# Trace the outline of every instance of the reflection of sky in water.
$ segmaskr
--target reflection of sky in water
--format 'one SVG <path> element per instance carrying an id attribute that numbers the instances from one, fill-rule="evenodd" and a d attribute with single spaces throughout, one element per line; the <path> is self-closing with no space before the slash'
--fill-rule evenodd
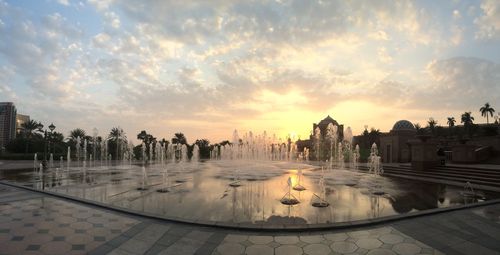
<path id="1" fill-rule="evenodd" d="M 80 169 L 71 169 L 70 171 L 50 170 L 43 175 L 43 183 L 39 182 L 40 174 L 32 171 L 15 174 L 11 172 L 0 172 L 0 177 L 45 189 L 145 212 L 171 217 L 205 221 L 288 223 L 312 223 L 341 222 L 366 219 L 467 203 L 460 194 L 462 187 L 456 187 L 375 176 L 360 172 L 345 170 L 322 170 L 310 165 L 297 163 L 283 162 L 212 161 L 196 164 L 167 164 L 168 177 L 167 184 L 163 182 L 164 166 L 157 165 L 148 167 L 148 184 L 152 185 L 148 191 L 138 191 L 136 188 L 141 186 L 142 180 L 141 166 L 123 166 L 113 167 L 109 170 L 100 167 L 90 168 L 84 172 Z M 281 205 L 280 200 L 289 189 L 287 181 L 290 176 L 293 187 L 299 183 L 307 189 L 301 192 L 292 190 L 292 194 L 300 200 L 300 204 L 292 206 Z M 311 207 L 314 192 L 322 197 L 323 193 L 330 206 L 325 208 Z M 155 190 L 169 186 L 170 192 L 161 194 Z M 324 192 L 318 184 L 323 175 L 325 186 Z M 228 186 L 236 180 L 240 180 L 241 186 L 237 187 Z M 372 195 L 376 191 L 384 191 L 384 195 Z M 498 197 L 498 194 L 487 194 L 487 198 Z"/>

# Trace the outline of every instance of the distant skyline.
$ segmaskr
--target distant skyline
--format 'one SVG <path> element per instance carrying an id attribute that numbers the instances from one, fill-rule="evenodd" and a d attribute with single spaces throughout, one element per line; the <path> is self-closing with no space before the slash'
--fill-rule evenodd
<path id="1" fill-rule="evenodd" d="M 145 130 L 157 137 L 169 139 L 177 132 L 183 132 L 191 143 L 200 138 L 207 138 L 214 143 L 230 138 L 234 129 L 245 132 L 276 134 L 282 138 L 291 133 L 306 140 L 313 124 L 329 115 L 359 135 L 366 125 L 388 132 L 396 121 L 404 119 L 424 125 L 431 116 L 441 125 L 446 125 L 446 117 L 453 115 L 459 124 L 461 112 L 471 111 L 477 123 L 487 122 L 479 113 L 479 108 L 487 102 L 500 112 L 500 1 L 492 0 L 472 1 L 457 0 L 445 1 L 340 1 L 242 1 L 220 0 L 213 1 L 47 0 L 0 1 L 0 101 L 13 101 L 20 113 L 49 125 L 52 121 L 65 136 L 73 128 L 82 128 L 90 134 L 95 126 L 103 136 L 114 126 L 121 126 L 134 142 L 138 132 Z"/>

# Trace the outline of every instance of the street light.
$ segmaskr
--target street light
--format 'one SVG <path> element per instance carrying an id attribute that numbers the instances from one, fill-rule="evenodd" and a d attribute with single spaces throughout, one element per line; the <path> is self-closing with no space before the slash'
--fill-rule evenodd
<path id="1" fill-rule="evenodd" d="M 49 131 L 45 130 L 43 130 L 43 124 L 39 123 L 38 126 L 38 130 L 44 133 L 44 160 L 42 161 L 42 165 L 45 170 L 47 167 L 47 152 L 48 140 L 48 136 L 51 136 L 56 127 L 52 122 L 49 126 Z"/>

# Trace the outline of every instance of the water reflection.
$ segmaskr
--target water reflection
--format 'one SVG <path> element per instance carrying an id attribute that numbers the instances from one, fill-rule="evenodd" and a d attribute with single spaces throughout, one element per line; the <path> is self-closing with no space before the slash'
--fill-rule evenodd
<path id="1" fill-rule="evenodd" d="M 0 176 L 7 180 L 36 188 L 49 190 L 130 209 L 165 216 L 192 220 L 219 221 L 241 223 L 290 224 L 341 222 L 374 218 L 475 202 L 477 198 L 468 201 L 460 193 L 461 188 L 457 187 L 376 176 L 360 172 L 344 170 L 323 171 L 311 165 L 285 162 L 232 162 L 210 161 L 194 165 L 186 164 L 181 167 L 171 164 L 167 164 L 168 192 L 160 193 L 155 190 L 164 187 L 165 165 L 149 165 L 146 174 L 148 189 L 137 190 L 142 184 L 143 175 L 141 166 L 109 166 L 86 168 L 52 169 L 42 172 L 30 170 L 22 171 L 0 171 Z M 315 194 L 324 194 L 324 200 L 329 203 L 329 207 L 319 208 L 311 206 Z M 279 201 L 287 191 L 302 203 L 294 205 L 283 205 Z M 242 186 L 229 186 L 234 181 L 235 171 Z M 498 194 L 484 192 L 485 199 L 498 198 Z M 296 190 L 290 188 L 300 184 L 308 189 Z M 317 184 L 323 181 L 324 189 Z"/>

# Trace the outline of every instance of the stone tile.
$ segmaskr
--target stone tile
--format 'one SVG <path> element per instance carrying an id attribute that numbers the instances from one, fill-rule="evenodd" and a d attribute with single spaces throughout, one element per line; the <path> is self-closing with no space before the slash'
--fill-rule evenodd
<path id="1" fill-rule="evenodd" d="M 158 239 L 157 243 L 165 246 L 169 246 L 176 242 L 177 241 L 182 238 L 182 237 L 174 235 L 169 235 L 171 234 L 166 233 L 159 239 Z"/>
<path id="2" fill-rule="evenodd" d="M 334 242 L 330 247 L 334 252 L 341 253 L 352 253 L 356 251 L 358 247 L 354 243 L 343 241 L 339 241 L 341 242 Z"/>
<path id="3" fill-rule="evenodd" d="M 273 242 L 267 244 L 267 246 L 274 248 L 276 248 L 280 246 L 280 244 L 276 242 L 273 241 Z"/>
<path id="4" fill-rule="evenodd" d="M 299 236 L 299 239 L 303 242 L 310 244 L 318 244 L 325 240 L 322 235 L 308 235 L 304 236 Z"/>
<path id="5" fill-rule="evenodd" d="M 224 238 L 224 242 L 235 243 L 239 243 L 244 241 L 248 239 L 250 237 L 246 235 L 241 235 L 229 234 Z"/>
<path id="6" fill-rule="evenodd" d="M 373 235 L 374 234 L 380 235 L 385 234 L 390 234 L 393 230 L 393 228 L 389 227 L 381 227 L 379 228 L 369 229 L 368 232 Z"/>
<path id="7" fill-rule="evenodd" d="M 252 245 L 246 248 L 245 250 L 245 254 L 250 255 L 272 255 L 274 254 L 274 250 L 273 248 L 266 245 L 256 244 L 258 245 Z"/>
<path id="8" fill-rule="evenodd" d="M 325 239 L 332 241 L 344 241 L 350 237 L 345 233 L 333 233 L 331 234 L 327 234 L 323 235 Z"/>
<path id="9" fill-rule="evenodd" d="M 294 245 L 283 245 L 276 248 L 275 249 L 275 255 L 299 255 L 303 254 L 303 249 Z"/>
<path id="10" fill-rule="evenodd" d="M 400 236 L 402 235 L 392 234 L 384 234 L 379 237 L 379 241 L 380 240 L 385 243 L 390 244 L 395 244 L 400 243 L 404 241 L 404 237 Z"/>
<path id="11" fill-rule="evenodd" d="M 48 242 L 52 241 L 53 237 L 51 235 L 43 234 L 31 234 L 33 235 L 26 236 L 23 241 L 24 242 L 28 244 L 34 244 L 39 245 L 44 244 Z"/>
<path id="12" fill-rule="evenodd" d="M 295 244 L 299 242 L 299 240 L 298 236 L 275 236 L 274 239 L 275 242 L 282 244 Z"/>
<path id="13" fill-rule="evenodd" d="M 273 241 L 274 240 L 272 236 L 249 236 L 248 240 L 254 244 L 267 244 Z"/>
<path id="14" fill-rule="evenodd" d="M 50 243 L 46 243 L 41 246 L 40 250 L 46 254 L 66 254 L 71 250 L 72 246 L 71 244 L 64 242 L 48 242 Z"/>
<path id="15" fill-rule="evenodd" d="M 415 244 L 411 243 L 400 243 L 393 246 L 392 250 L 398 254 L 403 255 L 411 255 L 420 253 L 421 249 L 420 247 Z"/>
<path id="16" fill-rule="evenodd" d="M 181 238 L 179 241 L 175 242 L 175 243 L 159 253 L 161 255 L 190 255 L 194 254 L 202 245 L 204 243 L 200 241 L 187 238 Z"/>
<path id="17" fill-rule="evenodd" d="M 246 240 L 242 242 L 239 243 L 246 247 L 253 245 L 254 245 L 254 243 L 248 240 Z"/>
<path id="18" fill-rule="evenodd" d="M 106 254 L 108 255 L 134 255 L 134 253 L 130 252 L 129 251 L 118 248 L 113 250 L 110 252 Z"/>
<path id="19" fill-rule="evenodd" d="M 387 249 L 374 249 L 369 251 L 365 254 L 368 255 L 396 255 L 396 253 L 391 250 Z"/>
<path id="20" fill-rule="evenodd" d="M 309 255 L 327 255 L 331 253 L 332 251 L 329 246 L 328 246 L 321 244 L 310 244 L 304 247 L 303 248 L 304 253 L 308 254 Z"/>
<path id="21" fill-rule="evenodd" d="M 146 252 L 152 245 L 152 243 L 141 240 L 135 239 L 131 238 L 133 239 L 130 239 L 118 247 L 119 249 L 124 250 L 130 252 L 134 254 L 141 254 Z"/>
<path id="22" fill-rule="evenodd" d="M 229 243 L 224 243 L 218 246 L 216 250 L 222 255 L 224 255 L 243 254 L 244 250 L 244 246 L 240 244 L 236 243 L 232 243 L 228 242 Z"/>
<path id="23" fill-rule="evenodd" d="M 382 244 L 382 242 L 377 239 L 371 238 L 362 238 L 355 242 L 358 247 L 370 250 L 371 249 L 379 248 Z"/>
<path id="24" fill-rule="evenodd" d="M 353 238 L 355 238 L 368 237 L 370 234 L 370 232 L 366 230 L 358 230 L 360 231 L 355 231 L 347 232 L 347 236 L 348 235 Z"/>
<path id="25" fill-rule="evenodd" d="M 133 238 L 151 243 L 155 242 L 167 232 L 170 228 L 170 226 L 163 225 L 157 224 L 152 224 L 139 233 L 135 236 Z"/>
<path id="26" fill-rule="evenodd" d="M 93 237 L 89 235 L 85 234 L 73 234 L 68 236 L 67 236 L 65 241 L 70 244 L 84 244 L 93 241 Z"/>
<path id="27" fill-rule="evenodd" d="M 209 232 L 196 230 L 194 230 L 184 236 L 186 238 L 187 238 L 204 242 L 210 238 L 213 234 L 213 232 Z"/>

